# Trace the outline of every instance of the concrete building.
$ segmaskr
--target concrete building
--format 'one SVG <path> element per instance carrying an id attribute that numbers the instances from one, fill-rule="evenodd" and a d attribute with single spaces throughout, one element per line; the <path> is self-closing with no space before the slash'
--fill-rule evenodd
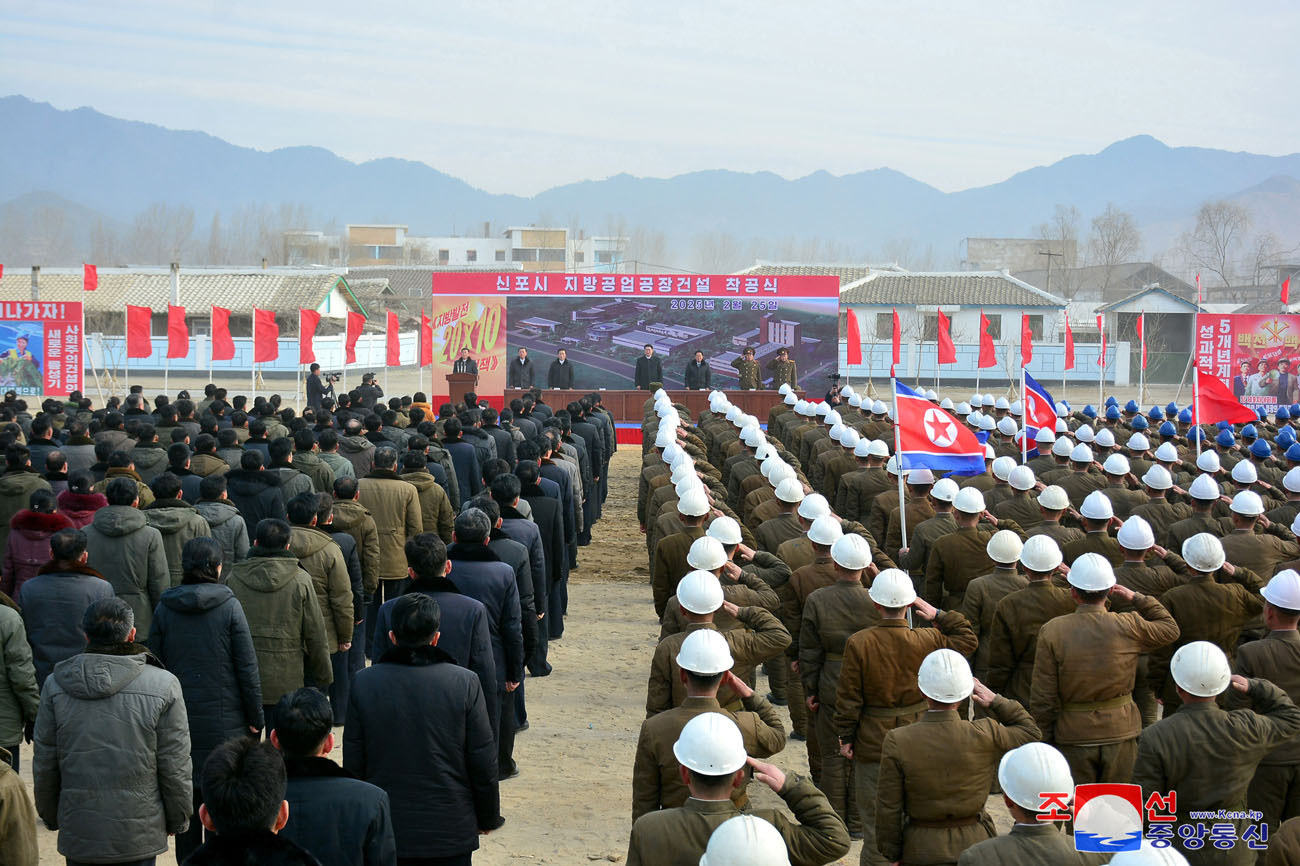
<path id="1" fill-rule="evenodd" d="M 377 225 L 349 224 L 343 239 L 317 231 L 293 231 L 282 233 L 284 261 L 299 266 L 309 265 L 363 267 L 419 266 L 454 269 L 505 269 L 533 272 L 566 272 L 611 273 L 624 271 L 627 237 L 588 236 L 580 230 L 575 235 L 566 228 L 511 227 L 494 236 L 485 223 L 482 236 L 411 236 L 408 225 Z"/>
<path id="2" fill-rule="evenodd" d="M 1050 254 L 1053 270 L 1059 267 L 1072 269 L 1077 263 L 1077 242 L 1072 240 L 1050 240 L 1031 238 L 965 238 L 961 243 L 961 271 L 994 271 L 1007 270 L 1012 272 L 1045 268 Z"/>

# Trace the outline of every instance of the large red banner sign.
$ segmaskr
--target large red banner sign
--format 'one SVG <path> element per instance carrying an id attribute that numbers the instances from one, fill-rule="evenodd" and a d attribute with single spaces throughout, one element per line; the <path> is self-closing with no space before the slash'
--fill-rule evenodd
<path id="1" fill-rule="evenodd" d="M 552 295 L 563 296 L 600 295 L 725 297 L 746 295 L 776 297 L 839 297 L 840 282 L 837 276 L 781 275 L 774 276 L 649 274 L 486 273 L 433 274 L 432 289 L 434 295 Z"/>
<path id="2" fill-rule="evenodd" d="M 21 396 L 65 396 L 82 389 L 83 361 L 83 312 L 81 302 L 3 301 L 0 305 L 0 392 L 12 390 Z"/>
<path id="3" fill-rule="evenodd" d="M 1263 407 L 1271 412 L 1279 405 L 1289 405 L 1300 402 L 1300 383 L 1297 379 L 1297 368 L 1300 364 L 1300 315 L 1232 315 L 1198 314 L 1196 320 L 1196 363 L 1199 369 L 1223 381 L 1239 401 L 1253 408 Z"/>

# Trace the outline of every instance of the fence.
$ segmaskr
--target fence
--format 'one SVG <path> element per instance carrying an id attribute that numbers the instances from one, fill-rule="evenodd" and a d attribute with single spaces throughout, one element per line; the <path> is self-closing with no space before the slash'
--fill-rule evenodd
<path id="1" fill-rule="evenodd" d="M 86 336 L 86 361 L 97 369 L 123 370 L 125 363 L 125 338 L 93 333 Z M 382 334 L 362 334 L 356 345 L 356 362 L 347 366 L 351 370 L 380 372 L 386 365 L 386 336 Z M 316 337 L 313 346 L 317 361 L 325 371 L 342 371 L 344 357 L 343 334 L 335 336 Z M 256 365 L 264 373 L 296 373 L 299 369 L 299 342 L 297 336 L 279 339 L 279 358 Z M 188 370 L 205 371 L 209 369 L 209 337 L 203 334 L 192 336 L 190 353 L 186 358 L 170 360 L 170 370 L 180 372 Z M 252 338 L 233 338 L 235 353 L 233 359 L 210 362 L 213 372 L 233 372 L 248 373 L 253 365 Z M 154 337 L 152 341 L 152 352 L 148 358 L 131 359 L 128 366 L 132 372 L 161 372 L 166 365 L 167 337 Z M 400 334 L 401 366 L 414 366 L 418 359 L 418 332 Z"/>
<path id="2" fill-rule="evenodd" d="M 977 377 L 981 383 L 1004 384 L 1020 377 L 1019 346 L 1013 343 L 997 345 L 998 366 L 980 370 L 978 366 L 979 344 L 956 344 L 956 363 L 936 365 L 936 343 L 913 343 L 901 345 L 897 377 L 909 380 L 933 381 L 937 368 L 942 382 L 975 382 Z M 1097 364 L 1100 344 L 1076 344 L 1074 369 L 1063 371 L 1065 357 L 1063 344 L 1036 345 L 1027 371 L 1044 384 L 1061 383 L 1063 372 L 1068 385 L 1085 385 L 1097 383 L 1100 371 Z M 863 344 L 863 364 L 850 366 L 847 362 L 847 343 L 841 339 L 839 350 L 839 369 L 852 380 L 888 378 L 892 352 L 891 343 Z M 1106 345 L 1105 381 L 1115 387 L 1129 386 L 1135 378 L 1136 368 L 1130 368 L 1131 352 L 1127 342 Z"/>

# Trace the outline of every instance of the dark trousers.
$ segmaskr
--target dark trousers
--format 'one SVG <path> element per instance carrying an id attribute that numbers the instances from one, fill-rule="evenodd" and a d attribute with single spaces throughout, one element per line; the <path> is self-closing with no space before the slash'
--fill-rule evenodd
<path id="1" fill-rule="evenodd" d="M 275 709 L 276 705 L 272 704 L 268 705 L 263 704 L 264 714 L 264 721 L 263 736 L 269 741 L 271 731 L 275 728 Z"/>
<path id="2" fill-rule="evenodd" d="M 368 632 L 373 628 L 378 619 L 378 611 L 384 602 L 401 596 L 410 582 L 408 578 L 380 580 L 378 586 L 369 603 L 366 615 L 366 628 Z M 367 643 L 367 656 L 374 660 L 373 655 L 377 648 L 387 647 L 386 636 L 379 636 L 369 632 Z M 378 651 L 382 654 L 382 648 Z"/>
<path id="3" fill-rule="evenodd" d="M 156 862 L 155 856 L 143 859 L 130 861 L 119 861 L 111 866 L 155 866 Z M 66 859 L 66 866 L 105 866 L 105 864 L 90 864 L 83 861 L 75 861 L 71 859 Z"/>
<path id="4" fill-rule="evenodd" d="M 567 574 L 552 583 L 548 590 L 547 617 L 539 623 L 539 628 L 545 630 L 549 639 L 555 640 L 562 637 L 564 628 L 564 614 L 567 608 Z"/>
<path id="5" fill-rule="evenodd" d="M 176 835 L 175 847 L 176 863 L 181 864 L 203 843 L 205 831 L 199 818 L 198 810 L 203 801 L 201 793 L 196 783 L 194 787 L 193 804 L 194 811 L 191 817 L 187 830 Z"/>
<path id="6" fill-rule="evenodd" d="M 447 857 L 417 858 L 397 858 L 397 866 L 472 866 L 472 852 Z"/>
<path id="7" fill-rule="evenodd" d="M 514 710 L 514 696 L 503 689 L 499 693 L 498 742 L 498 767 L 499 777 L 503 778 L 511 774 L 515 768 L 515 763 L 512 756 L 516 730 L 516 716 Z"/>
<path id="8" fill-rule="evenodd" d="M 351 650 L 344 652 L 335 652 L 330 655 L 333 679 L 328 689 L 328 695 L 332 709 L 334 725 L 343 725 L 346 715 L 350 692 L 351 678 L 349 671 L 352 654 Z M 354 639 L 362 636 L 359 628 Z"/>
<path id="9" fill-rule="evenodd" d="M 513 707 L 515 715 L 516 728 L 521 727 L 527 723 L 527 712 L 525 702 L 525 687 L 526 683 L 521 681 L 519 686 L 513 694 Z"/>

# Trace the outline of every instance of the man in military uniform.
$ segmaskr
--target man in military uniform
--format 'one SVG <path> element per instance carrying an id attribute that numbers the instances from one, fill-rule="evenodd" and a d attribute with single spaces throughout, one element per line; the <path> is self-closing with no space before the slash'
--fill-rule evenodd
<path id="1" fill-rule="evenodd" d="M 799 641 L 804 604 L 813 591 L 834 583 L 836 574 L 831 556 L 831 546 L 843 536 L 839 521 L 832 515 L 827 514 L 812 521 L 805 538 L 810 547 L 811 560 L 795 569 L 788 583 L 779 593 L 782 597 L 781 620 L 793 637 L 786 656 L 793 669 L 798 670 Z M 816 732 L 809 722 L 807 697 L 801 676 L 787 677 L 790 685 L 788 696 L 792 724 L 796 732 L 808 742 L 810 774 L 820 787 L 822 759 L 816 744 Z M 783 549 L 796 541 L 792 540 L 782 545 Z"/>
<path id="2" fill-rule="evenodd" d="M 1261 576 L 1271 576 L 1281 564 L 1300 557 L 1300 544 L 1296 543 L 1295 537 L 1286 529 L 1285 534 L 1292 536 L 1287 540 L 1268 532 L 1256 533 L 1257 525 L 1268 524 L 1269 529 L 1273 526 L 1263 516 L 1264 506 L 1259 495 L 1247 489 L 1236 494 L 1231 503 L 1233 531 L 1221 539 L 1225 555 L 1235 565 L 1244 567 Z"/>
<path id="3" fill-rule="evenodd" d="M 1221 501 L 1220 486 L 1210 475 L 1201 475 L 1194 480 L 1188 489 L 1191 502 L 1192 515 L 1169 526 L 1164 546 L 1172 549 L 1181 550 L 1184 543 L 1193 536 L 1202 533 L 1208 533 L 1222 538 L 1231 530 L 1213 512 L 1215 505 Z"/>
<path id="4" fill-rule="evenodd" d="M 677 503 L 677 510 L 684 527 L 678 532 L 660 539 L 655 546 L 652 559 L 651 578 L 653 599 L 657 617 L 662 618 L 668 598 L 680 579 L 689 569 L 686 561 L 691 545 L 705 534 L 704 519 L 709 512 L 710 507 L 702 487 L 697 487 L 684 493 Z"/>
<path id="5" fill-rule="evenodd" d="M 746 346 L 743 351 L 742 356 L 731 361 L 731 365 L 737 370 L 739 380 L 737 386 L 738 390 L 757 390 L 760 386 L 760 369 L 755 357 L 754 348 Z"/>
<path id="6" fill-rule="evenodd" d="M 1106 486 L 1104 475 L 1090 471 L 1095 465 L 1091 448 L 1085 444 L 1081 443 L 1073 448 L 1070 457 L 1070 473 L 1064 477 L 1051 481 L 1065 490 L 1072 506 L 1078 510 L 1089 494 Z"/>
<path id="7" fill-rule="evenodd" d="M 927 560 L 934 543 L 946 535 L 955 531 L 957 527 L 953 514 L 953 502 L 959 491 L 957 483 L 951 479 L 945 478 L 935 482 L 928 495 L 933 515 L 915 524 L 910 521 L 913 515 L 909 514 L 909 531 L 908 546 L 899 549 L 897 560 L 899 566 L 909 572 L 915 585 L 923 581 Z"/>
<path id="8" fill-rule="evenodd" d="M 1067 575 L 1076 611 L 1047 621 L 1039 632 L 1031 692 L 1031 711 L 1045 741 L 1055 745 L 1068 759 L 1076 784 L 1127 781 L 1133 768 L 1142 718 L 1131 696 L 1139 656 L 1173 642 L 1178 636 L 1178 625 L 1158 600 L 1117 585 L 1110 563 L 1100 554 L 1086 553 L 1074 562 Z M 1133 605 L 1134 613 L 1114 613 L 1106 609 L 1107 596 Z"/>
<path id="9" fill-rule="evenodd" d="M 788 385 L 793 389 L 798 388 L 798 375 L 796 362 L 790 359 L 788 348 L 782 347 L 777 350 L 775 357 L 767 362 L 766 369 L 772 375 L 771 388 L 777 389 L 784 384 Z"/>
<path id="10" fill-rule="evenodd" d="M 1028 465 L 1015 467 L 1008 475 L 1008 485 L 1014 492 L 989 510 L 996 518 L 1005 518 L 1013 521 L 1025 530 L 1031 529 L 1042 521 L 1043 517 L 1038 503 L 1032 495 L 1036 480 L 1034 472 Z"/>
<path id="11" fill-rule="evenodd" d="M 1023 545 L 1019 536 L 1009 530 L 999 530 L 986 544 L 986 553 L 993 563 L 992 570 L 972 580 L 967 586 L 963 601 L 962 610 L 979 640 L 979 646 L 972 659 L 971 665 L 974 675 L 981 679 L 987 679 L 991 627 L 996 607 L 1002 598 L 1027 586 L 1028 581 L 1016 568 Z"/>
<path id="12" fill-rule="evenodd" d="M 899 552 L 902 546 L 902 522 L 905 515 L 907 527 L 915 527 L 934 516 L 934 508 L 929 495 L 935 480 L 931 470 L 923 467 L 906 471 L 906 513 L 901 504 L 895 503 L 889 513 L 884 533 L 884 548 L 886 555 L 897 562 L 900 557 Z"/>
<path id="13" fill-rule="evenodd" d="M 1131 514 L 1140 516 L 1152 526 L 1166 527 L 1191 516 L 1191 507 L 1184 503 L 1176 503 L 1169 500 L 1168 496 L 1174 485 L 1169 471 L 1163 466 L 1157 464 L 1150 467 L 1142 477 L 1142 484 L 1147 496 L 1147 501 L 1135 507 Z"/>
<path id="14" fill-rule="evenodd" d="M 969 488 L 959 492 L 954 503 L 954 517 L 956 529 L 934 542 L 925 568 L 925 597 L 930 603 L 945 609 L 960 609 L 968 583 L 992 567 L 992 562 L 986 551 L 988 540 L 1001 527 L 1022 535 L 1020 528 L 1010 519 L 999 520 L 986 512 L 982 494 L 977 489 Z M 992 525 L 980 525 L 981 517 Z"/>
<path id="15" fill-rule="evenodd" d="M 1104 491 L 1094 491 L 1086 497 L 1080 509 L 1081 519 L 1085 532 L 1084 536 L 1064 546 L 1063 555 L 1066 563 L 1072 563 L 1085 553 L 1097 553 L 1106 558 L 1113 567 L 1123 562 L 1123 553 L 1115 539 L 1109 534 L 1108 529 L 1115 517 L 1110 500 Z"/>
<path id="16" fill-rule="evenodd" d="M 888 455 L 887 443 L 861 438 L 854 449 L 854 455 L 858 468 L 841 476 L 834 501 L 834 511 L 846 519 L 853 520 L 865 520 L 875 495 L 897 484 L 883 468 Z"/>
<path id="17" fill-rule="evenodd" d="M 1121 454 L 1110 454 L 1103 466 L 1103 474 L 1107 482 L 1103 490 L 1112 505 L 1113 514 L 1121 520 L 1126 519 L 1136 507 L 1145 504 L 1147 496 L 1139 490 L 1129 488 L 1127 484 L 1131 481 L 1136 482 L 1131 473 L 1129 460 Z"/>
<path id="18" fill-rule="evenodd" d="M 803 534 L 796 511 L 805 500 L 803 486 L 798 480 L 791 478 L 780 482 L 773 493 L 777 512 L 775 516 L 763 521 L 755 530 L 755 537 L 761 549 L 770 552 L 775 552 L 781 542 Z M 814 494 L 822 504 L 826 500 L 818 494 Z"/>

